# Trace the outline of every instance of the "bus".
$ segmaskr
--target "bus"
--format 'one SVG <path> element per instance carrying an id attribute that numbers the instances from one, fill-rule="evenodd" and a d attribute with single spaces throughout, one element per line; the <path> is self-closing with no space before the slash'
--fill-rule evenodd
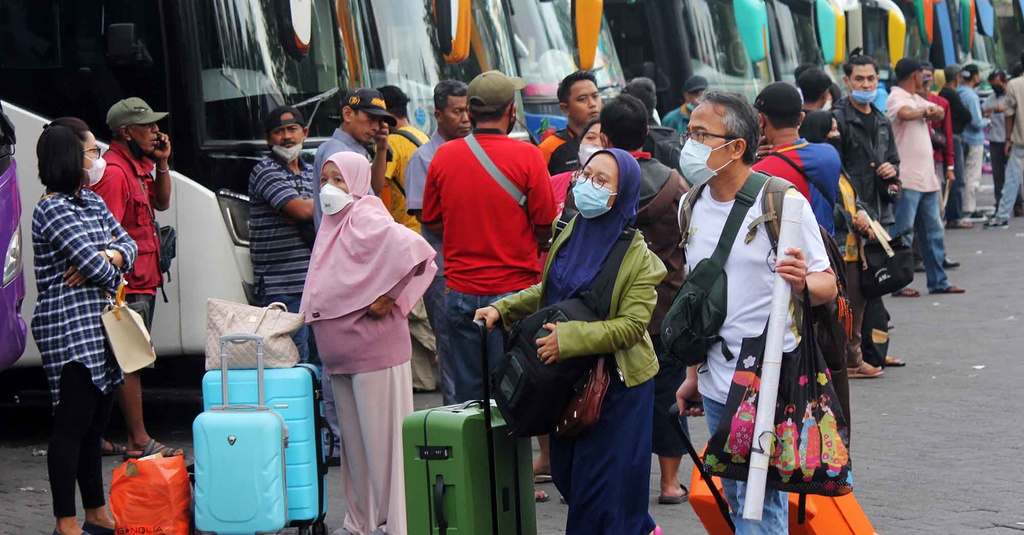
<path id="1" fill-rule="evenodd" d="M 847 35 L 849 50 L 861 49 L 863 53 L 872 56 L 879 64 L 879 78 L 886 82 L 894 82 L 893 69 L 896 63 L 905 56 L 906 47 L 907 22 L 903 12 L 893 0 L 863 0 L 853 9 L 848 11 L 847 17 L 848 23 Z"/>
<path id="2" fill-rule="evenodd" d="M 818 18 L 823 7 L 812 0 L 767 0 L 771 56 L 775 80 L 796 83 L 794 72 L 800 64 L 812 64 L 822 68 L 832 60 L 826 62 L 821 43 L 827 40 L 835 41 L 834 28 L 834 16 L 826 1 L 824 8 L 828 10 L 828 15 L 832 17 L 833 27 L 831 33 L 825 34 L 819 26 Z"/>
<path id="3" fill-rule="evenodd" d="M 14 159 L 16 138 L 13 125 L 0 106 L 0 245 L 3 256 L 2 278 L 0 278 L 0 371 L 11 367 L 22 355 L 26 347 L 27 326 L 21 314 L 21 309 L 25 294 L 25 282 L 23 274 L 21 216 L 21 201 L 19 194 L 16 163 Z"/>

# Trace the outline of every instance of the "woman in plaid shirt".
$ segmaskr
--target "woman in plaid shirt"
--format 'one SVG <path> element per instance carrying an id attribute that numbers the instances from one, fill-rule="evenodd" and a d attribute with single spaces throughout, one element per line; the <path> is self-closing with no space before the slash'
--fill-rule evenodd
<path id="1" fill-rule="evenodd" d="M 48 124 L 36 145 L 40 178 L 48 190 L 33 212 L 32 235 L 38 296 L 31 330 L 40 351 L 51 390 L 55 416 L 47 459 L 56 523 L 54 535 L 113 534 L 114 522 L 106 512 L 101 460 L 101 438 L 112 410 L 114 386 L 123 381 L 122 373 L 107 345 L 100 317 L 109 295 L 115 293 L 125 272 L 130 269 L 137 255 L 137 246 L 112 216 L 100 197 L 84 187 L 102 177 L 104 165 L 95 138 L 83 121 L 65 117 Z M 78 524 L 75 506 L 75 483 L 77 479 L 87 520 L 82 528 Z"/>

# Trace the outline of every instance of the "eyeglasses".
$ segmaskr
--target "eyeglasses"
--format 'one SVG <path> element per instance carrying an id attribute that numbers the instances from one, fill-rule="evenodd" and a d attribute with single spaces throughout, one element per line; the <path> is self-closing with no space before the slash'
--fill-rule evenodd
<path id="1" fill-rule="evenodd" d="M 90 148 L 92 149 L 87 149 L 84 151 L 87 155 L 91 153 L 95 154 L 95 158 L 92 159 L 97 159 L 101 157 L 102 152 L 101 148 L 97 146 L 98 147 Z"/>
<path id="2" fill-rule="evenodd" d="M 606 178 L 599 176 L 595 177 L 587 174 L 583 171 L 576 171 L 572 176 L 574 183 L 581 184 L 589 181 L 594 189 L 600 189 L 605 188 L 608 182 Z"/>
<path id="3" fill-rule="evenodd" d="M 680 135 L 680 143 L 684 146 L 689 139 L 694 139 L 697 143 L 705 144 L 706 138 L 710 137 L 728 141 L 732 141 L 739 138 L 734 136 L 720 135 L 707 132 L 687 132 Z"/>

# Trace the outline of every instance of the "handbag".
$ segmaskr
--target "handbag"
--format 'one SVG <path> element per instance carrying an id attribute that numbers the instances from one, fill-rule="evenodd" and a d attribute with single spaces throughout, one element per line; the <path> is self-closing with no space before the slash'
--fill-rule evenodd
<path id="1" fill-rule="evenodd" d="M 912 248 L 906 244 L 902 236 L 892 238 L 877 221 L 871 220 L 870 225 L 877 240 L 862 244 L 861 291 L 865 299 L 880 297 L 902 289 L 912 282 L 914 277 L 914 264 Z"/>
<path id="2" fill-rule="evenodd" d="M 208 304 L 206 355 L 206 370 L 221 370 L 221 353 L 220 338 L 225 335 L 239 333 L 257 334 L 264 337 L 264 363 L 266 368 L 289 368 L 299 364 L 300 358 L 298 350 L 290 336 L 304 325 L 304 316 L 300 313 L 290 313 L 284 304 L 275 302 L 266 307 L 258 307 L 210 298 Z M 236 344 L 230 344 L 227 348 L 226 360 L 229 369 L 256 369 L 256 349 L 254 341 Z"/>
<path id="3" fill-rule="evenodd" d="M 104 309 L 101 319 L 110 347 L 123 373 L 128 374 L 149 366 L 155 362 L 156 356 L 151 342 L 150 335 L 141 316 L 125 304 L 125 285 L 123 280 L 113 299 L 108 295 L 110 302 Z"/>
<path id="4" fill-rule="evenodd" d="M 570 397 L 562 413 L 560 421 L 555 428 L 558 436 L 569 438 L 574 438 L 581 435 L 599 420 L 604 397 L 610 384 L 610 376 L 607 371 L 604 356 L 598 358 L 597 362 L 588 374 L 582 387 Z"/>
<path id="5" fill-rule="evenodd" d="M 932 129 L 930 138 L 932 146 L 934 151 L 940 151 L 944 150 L 947 144 L 947 140 L 945 134 L 940 131 Z"/>
<path id="6" fill-rule="evenodd" d="M 766 485 L 770 488 L 785 492 L 831 496 L 841 496 L 852 492 L 852 467 L 849 450 L 849 427 L 834 387 L 831 374 L 813 334 L 809 295 L 805 290 L 802 305 L 797 307 L 796 313 L 802 313 L 800 342 L 795 350 L 783 355 L 772 432 L 754 438 L 767 329 L 758 338 L 744 338 L 722 419 L 709 442 L 704 459 L 705 468 L 713 475 L 746 482 L 750 466 L 750 456 L 756 440 L 758 447 L 771 448 Z"/>

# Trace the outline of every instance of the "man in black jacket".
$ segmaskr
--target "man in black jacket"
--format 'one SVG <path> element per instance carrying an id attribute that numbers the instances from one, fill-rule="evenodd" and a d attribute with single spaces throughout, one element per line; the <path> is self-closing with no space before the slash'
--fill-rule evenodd
<path id="1" fill-rule="evenodd" d="M 837 122 L 842 141 L 842 152 L 843 165 L 858 197 L 873 217 L 887 227 L 895 222 L 892 205 L 898 200 L 901 188 L 898 176 L 900 161 L 895 142 L 895 136 L 889 119 L 873 105 L 879 83 L 877 62 L 869 56 L 859 55 L 851 58 L 844 66 L 844 81 L 852 93 L 851 97 L 843 98 L 836 104 L 832 113 Z"/>
<path id="2" fill-rule="evenodd" d="M 939 91 L 939 95 L 949 101 L 954 135 L 953 139 L 954 155 L 955 162 L 954 171 L 955 180 L 949 193 L 945 210 L 946 228 L 970 228 L 974 225 L 967 221 L 963 221 L 963 193 L 965 186 L 965 166 L 964 147 L 961 135 L 972 119 L 971 112 L 963 103 L 956 88 L 961 84 L 960 73 L 962 69 L 958 64 L 945 66 L 944 71 L 946 82 L 943 88 Z"/>

